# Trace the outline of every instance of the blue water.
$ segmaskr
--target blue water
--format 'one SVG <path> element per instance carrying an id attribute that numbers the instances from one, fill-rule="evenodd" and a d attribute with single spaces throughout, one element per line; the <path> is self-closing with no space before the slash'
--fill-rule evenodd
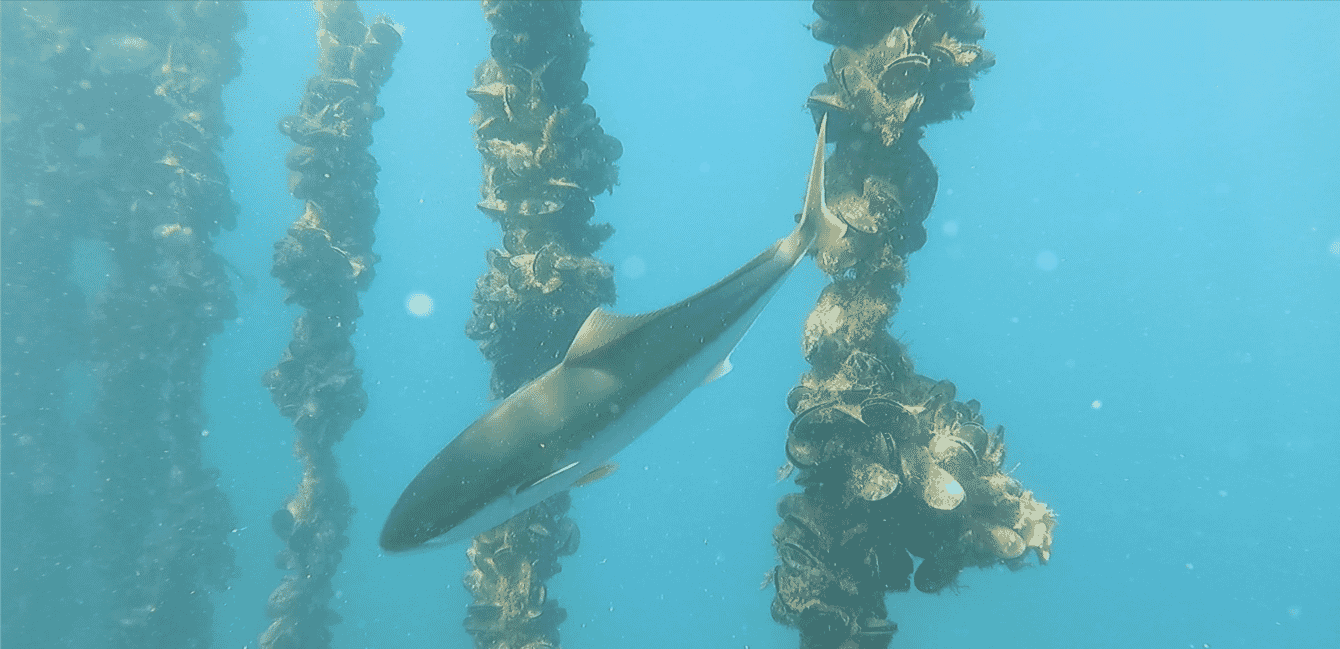
<path id="1" fill-rule="evenodd" d="M 979 399 L 989 425 L 1006 424 L 1014 475 L 1059 513 L 1051 565 L 1021 572 L 968 570 L 958 594 L 890 596 L 896 647 L 1340 647 L 1338 424 L 1340 387 L 1340 57 L 1333 45 L 1340 12 L 1337 4 L 989 3 L 983 9 L 997 66 L 975 83 L 977 106 L 966 118 L 931 127 L 924 142 L 941 175 L 926 247 L 910 257 L 910 278 L 892 331 L 909 345 L 919 373 L 956 382 L 960 399 Z M 459 580 L 468 565 L 460 550 L 387 558 L 376 547 L 376 533 L 395 498 L 427 459 L 486 408 L 487 365 L 462 331 L 486 248 L 498 245 L 498 228 L 477 211 L 479 168 L 464 90 L 487 53 L 488 30 L 475 3 L 362 2 L 367 17 L 384 11 L 406 27 L 372 149 L 380 165 L 377 278 L 365 296 L 356 344 L 371 405 L 339 448 L 357 511 L 338 581 L 336 647 L 470 646 L 460 623 L 469 597 Z M 800 201 L 814 129 L 803 103 L 831 50 L 802 28 L 815 18 L 808 3 L 590 2 L 582 20 L 596 42 L 585 77 L 605 129 L 624 143 L 620 187 L 598 200 L 598 219 L 618 228 L 599 255 L 616 265 L 620 312 L 645 311 L 682 298 L 723 276 L 789 230 Z M 773 563 L 774 503 L 795 485 L 775 482 L 788 422 L 785 394 L 806 368 L 799 351 L 800 324 L 825 280 L 806 262 L 763 315 L 734 357 L 735 372 L 695 394 L 619 457 L 616 475 L 573 493 L 583 543 L 548 589 L 570 615 L 561 630 L 566 647 L 795 647 L 795 633 L 769 619 L 772 590 L 759 587 Z M 302 210 L 285 191 L 288 142 L 275 128 L 314 71 L 314 14 L 306 3 L 250 2 L 243 74 L 225 92 L 233 134 L 224 150 L 241 214 L 237 230 L 219 237 L 219 252 L 263 281 L 239 298 L 240 318 L 216 339 L 208 379 L 208 461 L 219 467 L 241 526 L 233 537 L 242 574 L 217 603 L 218 647 L 246 647 L 265 627 L 264 600 L 282 577 L 270 559 L 281 547 L 266 523 L 298 482 L 290 425 L 274 409 L 259 377 L 280 358 L 296 313 L 268 273 L 273 244 Z M 434 298 L 433 315 L 416 318 L 404 303 L 415 292 Z"/>

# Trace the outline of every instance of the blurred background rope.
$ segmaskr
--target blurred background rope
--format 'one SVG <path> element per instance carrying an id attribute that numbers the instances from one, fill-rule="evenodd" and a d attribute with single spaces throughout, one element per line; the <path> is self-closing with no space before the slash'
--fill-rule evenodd
<path id="1" fill-rule="evenodd" d="M 47 626 L 85 605 L 98 611 L 92 635 L 106 647 L 203 647 L 211 643 L 212 593 L 223 590 L 236 568 L 227 538 L 234 528 L 232 509 L 217 483 L 218 472 L 203 465 L 201 442 L 207 434 L 201 384 L 211 338 L 236 311 L 223 260 L 211 248 L 220 229 L 234 227 L 236 211 L 217 149 L 228 128 L 222 123 L 221 86 L 239 73 L 239 48 L 233 36 L 245 24 L 240 5 L 209 2 L 5 3 L 4 163 L 5 371 L 22 373 L 5 384 L 5 562 L 17 571 L 5 574 L 5 646 L 61 646 L 82 630 Z M 73 405 L 59 396 L 67 392 L 92 401 L 87 426 L 93 445 L 93 500 L 87 503 L 94 531 L 85 538 L 61 527 L 79 520 L 67 511 L 74 472 L 68 422 L 59 421 Z M 60 377 L 88 349 L 95 393 Z M 87 324 L 82 316 L 81 291 L 70 286 L 71 278 L 83 278 L 96 295 Z M 102 588 L 93 590 L 63 580 L 101 578 Z M 91 567 L 70 563 L 85 542 Z M 28 535 L 22 544 L 9 542 L 20 531 Z M 76 238 L 84 254 L 71 257 Z M 11 476 L 14 460 L 24 467 Z"/>
<path id="2" fill-rule="evenodd" d="M 0 3 L 0 42 L 4 43 L 2 98 L 3 104 L 3 153 L 0 157 L 0 245 L 0 314 L 4 334 L 0 339 L 0 367 L 4 371 L 0 396 L 0 552 L 5 562 L 0 631 L 0 646 L 75 646 L 93 629 L 71 625 L 69 619 L 88 620 L 93 603 L 77 594 L 74 584 L 91 579 L 85 557 L 87 539 L 77 520 L 80 504 L 75 497 L 80 437 L 69 413 L 79 407 L 70 391 L 80 364 L 87 364 L 90 340 L 84 293 L 72 277 L 76 241 L 89 235 L 89 213 L 77 207 L 70 194 L 89 190 L 92 183 L 85 176 L 94 165 L 91 157 L 79 157 L 81 106 L 91 91 L 69 92 L 86 73 L 90 55 L 74 46 L 77 34 L 92 27 L 62 15 L 60 6 Z"/>

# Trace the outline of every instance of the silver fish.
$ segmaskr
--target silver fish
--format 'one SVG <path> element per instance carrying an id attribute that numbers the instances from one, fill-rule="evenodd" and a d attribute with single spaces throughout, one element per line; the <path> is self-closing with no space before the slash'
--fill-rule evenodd
<path id="1" fill-rule="evenodd" d="M 730 371 L 729 356 L 764 307 L 804 255 L 820 240 L 831 242 L 845 234 L 846 227 L 824 205 L 825 122 L 820 125 L 803 211 L 797 228 L 743 266 L 697 295 L 662 309 L 634 316 L 617 315 L 596 308 L 583 324 L 561 363 L 521 388 L 473 423 L 433 458 L 403 492 L 388 517 L 379 540 L 388 553 L 443 546 L 475 537 L 567 488 L 593 472 L 608 472 L 607 461 L 659 420 L 694 389 Z"/>

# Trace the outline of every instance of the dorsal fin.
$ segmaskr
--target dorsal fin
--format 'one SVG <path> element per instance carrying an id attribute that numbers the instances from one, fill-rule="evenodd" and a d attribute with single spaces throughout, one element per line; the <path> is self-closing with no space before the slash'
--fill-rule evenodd
<path id="1" fill-rule="evenodd" d="M 655 315 L 655 312 L 631 316 L 614 314 L 597 307 L 590 314 L 577 333 L 566 354 L 564 362 L 574 362 L 608 345 L 641 326 Z"/>

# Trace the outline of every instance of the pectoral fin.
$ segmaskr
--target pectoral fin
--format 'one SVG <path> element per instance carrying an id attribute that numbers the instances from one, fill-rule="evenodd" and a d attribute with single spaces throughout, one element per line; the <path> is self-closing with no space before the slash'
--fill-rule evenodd
<path id="1" fill-rule="evenodd" d="M 578 462 L 573 462 L 544 476 L 521 485 L 517 487 L 515 493 L 519 495 L 525 491 L 554 478 L 571 470 L 579 464 Z"/>
<path id="2" fill-rule="evenodd" d="M 576 481 L 572 487 L 578 487 L 590 484 L 614 473 L 620 466 L 616 463 L 609 463 L 600 466 L 586 475 Z"/>

